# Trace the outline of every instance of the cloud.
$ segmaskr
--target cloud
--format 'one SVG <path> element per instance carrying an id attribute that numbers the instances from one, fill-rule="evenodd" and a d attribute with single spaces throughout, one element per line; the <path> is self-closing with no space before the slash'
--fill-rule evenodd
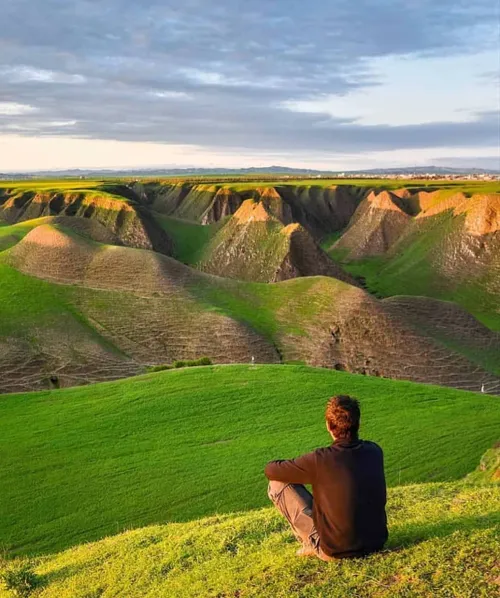
<path id="1" fill-rule="evenodd" d="M 44 69 L 38 69 L 22 65 L 23 66 L 11 67 L 5 66 L 0 68 L 0 76 L 7 82 L 14 83 L 18 82 L 22 83 L 26 82 L 57 83 L 82 84 L 87 80 L 84 76 L 77 74 L 69 74 L 52 71 Z"/>
<path id="2" fill-rule="evenodd" d="M 36 108 L 32 106 L 21 104 L 14 102 L 0 102 L 0 116 L 17 116 L 22 115 L 33 112 L 36 112 Z"/>
<path id="3" fill-rule="evenodd" d="M 60 135 L 86 138 L 196 145 L 207 148 L 249 148 L 254 150 L 312 152 L 370 151 L 443 146 L 494 146 L 498 141 L 497 116 L 487 108 L 458 122 L 447 122 L 445 111 L 428 124 L 368 125 L 353 114 L 343 116 L 327 111 L 293 112 L 285 107 L 323 97 L 347 98 L 361 90 L 379 89 L 384 80 L 373 66 L 374 61 L 404 57 L 425 61 L 444 56 L 461 56 L 471 50 L 486 52 L 496 45 L 496 6 L 488 0 L 477 0 L 472 5 L 464 0 L 311 0 L 305 4 L 302 0 L 213 0 L 184 0 L 181 4 L 161 0 L 44 0 L 18 0 L 4 5 L 0 37 L 0 133 L 17 132 L 27 135 Z M 29 110 L 1 110 L 2 105 L 33 107 Z"/>

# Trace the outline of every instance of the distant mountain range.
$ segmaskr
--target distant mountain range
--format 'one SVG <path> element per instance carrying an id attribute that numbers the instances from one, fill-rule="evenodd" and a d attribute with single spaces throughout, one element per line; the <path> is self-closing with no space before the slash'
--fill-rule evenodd
<path id="1" fill-rule="evenodd" d="M 177 176 L 240 175 L 286 175 L 295 176 L 299 175 L 314 176 L 337 176 L 341 174 L 349 176 L 362 175 L 366 176 L 387 175 L 433 174 L 440 175 L 500 174 L 500 169 L 495 170 L 478 168 L 463 168 L 432 166 L 398 167 L 394 168 L 378 169 L 352 170 L 348 171 L 334 170 L 330 171 L 300 168 L 293 168 L 276 165 L 268 167 L 258 167 L 231 169 L 227 168 L 149 168 L 127 169 L 81 169 L 51 170 L 27 172 L 0 173 L 0 179 L 18 178 L 63 177 L 88 177 L 157 176 Z"/>

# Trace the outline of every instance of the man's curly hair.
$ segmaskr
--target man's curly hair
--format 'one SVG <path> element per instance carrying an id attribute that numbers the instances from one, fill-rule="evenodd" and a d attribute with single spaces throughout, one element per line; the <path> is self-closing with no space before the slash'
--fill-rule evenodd
<path id="1" fill-rule="evenodd" d="M 360 408 L 357 400 L 346 395 L 339 395 L 330 398 L 327 404 L 325 416 L 328 423 L 329 428 L 336 439 L 357 440 L 358 434 L 360 419 Z"/>

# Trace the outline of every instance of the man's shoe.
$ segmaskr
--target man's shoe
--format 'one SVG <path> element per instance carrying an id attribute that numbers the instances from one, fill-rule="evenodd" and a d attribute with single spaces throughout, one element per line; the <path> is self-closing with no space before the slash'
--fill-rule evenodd
<path id="1" fill-rule="evenodd" d="M 297 556 L 302 557 L 317 556 L 317 550 L 310 544 L 304 544 L 296 553 Z"/>

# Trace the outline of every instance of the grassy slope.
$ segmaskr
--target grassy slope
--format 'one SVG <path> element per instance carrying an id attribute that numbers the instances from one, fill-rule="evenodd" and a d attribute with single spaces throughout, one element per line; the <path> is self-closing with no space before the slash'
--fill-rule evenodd
<path id="1" fill-rule="evenodd" d="M 170 521 L 184 521 L 211 514 L 258 508 L 267 503 L 262 468 L 269 458 L 291 457 L 329 442 L 323 426 L 323 410 L 326 397 L 342 391 L 360 397 L 364 415 L 362 436 L 380 442 L 385 451 L 389 485 L 457 479 L 473 469 L 482 453 L 496 441 L 500 424 L 500 405 L 495 397 L 423 385 L 350 375 L 345 373 L 297 366 L 220 366 L 164 372 L 113 383 L 57 391 L 5 396 L 0 399 L 0 415 L 3 431 L 0 441 L 0 504 L 0 544 L 11 554 L 49 552 L 128 528 Z"/>
<path id="2" fill-rule="evenodd" d="M 35 227 L 43 223 L 45 219 L 41 218 L 22 222 L 13 225 L 9 225 L 0 220 L 0 252 L 5 250 L 16 244 L 18 242 Z"/>
<path id="3" fill-rule="evenodd" d="M 237 281 L 226 281 L 222 284 L 200 285 L 192 289 L 194 295 L 212 309 L 216 309 L 228 316 L 247 323 L 266 337 L 279 344 L 281 334 L 291 333 L 302 335 L 307 334 L 307 327 L 327 309 L 333 300 L 340 301 L 341 294 L 349 290 L 350 286 L 334 278 L 317 277 L 302 277 L 272 284 Z M 283 310 L 285 304 L 287 309 Z"/>
<path id="4" fill-rule="evenodd" d="M 436 226 L 425 234 L 412 239 L 393 256 L 369 258 L 361 260 L 343 263 L 343 268 L 355 276 L 364 278 L 368 289 L 379 296 L 386 297 L 403 294 L 432 297 L 457 303 L 463 307 L 491 329 L 500 331 L 500 314 L 498 310 L 498 297 L 487 292 L 487 280 L 483 278 L 462 281 L 459 285 L 440 276 L 432 265 L 431 253 L 439 244 L 444 234 L 450 231 L 454 223 L 444 215 L 442 227 Z M 343 261 L 342 250 L 334 250 L 329 253 L 335 259 Z"/>
<path id="5" fill-rule="evenodd" d="M 0 286 L 0 333 L 7 335 L 23 336 L 24 334 L 29 335 L 29 330 L 33 327 L 50 327 L 63 318 L 72 311 L 69 304 L 69 297 L 68 288 L 61 285 L 55 285 L 23 274 L 11 267 L 0 262 L 0 278 L 2 282 Z"/>
<path id="6" fill-rule="evenodd" d="M 275 339 L 278 333 L 291 331 L 301 333 L 311 319 L 315 317 L 329 303 L 331 294 L 335 294 L 348 286 L 334 279 L 321 277 L 295 279 L 274 285 L 200 278 L 195 280 L 193 286 L 186 290 L 186 296 L 196 301 L 196 308 L 200 310 L 217 311 L 237 320 L 245 322 L 268 338 Z M 0 253 L 0 275 L 4 284 L 0 285 L 0 333 L 29 336 L 29 329 L 34 326 L 48 328 L 61 321 L 61 317 L 74 317 L 79 320 L 85 320 L 78 305 L 81 292 L 79 287 L 56 284 L 23 274 L 8 265 Z M 114 309 L 116 294 L 94 291 L 95 301 L 109 309 Z M 22 236 L 28 233 L 31 223 L 40 223 L 42 218 L 17 225 L 0 227 L 0 248 L 2 241 L 2 231 L 15 229 Z M 277 315 L 284 302 L 290 305 L 290 313 L 287 319 Z M 313 297 L 302 300 L 309 289 L 314 289 Z M 4 239 L 12 239 L 11 231 Z M 188 310 L 193 308 L 192 302 L 188 304 Z M 90 324 L 86 322 L 86 327 L 91 328 Z M 6 248 L 11 244 L 6 242 Z"/>
<path id="7" fill-rule="evenodd" d="M 390 490 L 388 507 L 390 538 L 385 552 L 367 558 L 324 563 L 316 559 L 300 559 L 294 556 L 297 545 L 284 520 L 272 509 L 214 517 L 189 523 L 150 527 L 128 532 L 28 563 L 39 577 L 41 598 L 106 598 L 126 596 L 130 598 L 167 596 L 208 598 L 315 597 L 343 598 L 352 597 L 402 598 L 415 597 L 491 597 L 498 594 L 499 573 L 497 536 L 500 523 L 500 492 L 491 484 L 477 487 L 460 482 L 401 487 Z M 0 589 L 0 597 L 7 598 L 8 594 Z"/>
<path id="8" fill-rule="evenodd" d="M 0 260 L 0 321 L 0 335 L 29 339 L 34 338 L 33 331 L 44 329 L 62 334 L 72 332 L 74 343 L 85 342 L 87 335 L 100 343 L 105 347 L 120 352 L 108 340 L 104 339 L 88 321 L 77 307 L 74 295 L 79 290 L 65 285 L 52 284 L 46 281 L 26 275 L 7 265 Z"/>
<path id="9" fill-rule="evenodd" d="M 174 243 L 174 257 L 185 264 L 195 265 L 203 259 L 204 252 L 210 241 L 225 223 L 225 219 L 210 225 L 203 225 L 189 221 L 157 214 L 155 217 L 157 221 L 168 234 Z"/>

